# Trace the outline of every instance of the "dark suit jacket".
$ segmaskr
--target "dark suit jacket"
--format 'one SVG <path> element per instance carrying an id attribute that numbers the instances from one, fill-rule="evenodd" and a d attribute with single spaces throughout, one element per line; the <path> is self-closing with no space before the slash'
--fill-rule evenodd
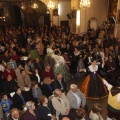
<path id="1" fill-rule="evenodd" d="M 56 79 L 52 82 L 52 86 L 53 90 L 57 89 L 61 89 L 61 85 L 59 81 Z M 62 92 L 67 91 L 66 88 L 66 82 L 65 84 L 63 77 L 61 81 L 61 82 L 64 89 L 63 88 Z"/>
<path id="2" fill-rule="evenodd" d="M 47 97 L 51 96 L 52 94 L 53 89 L 52 92 L 49 87 L 45 84 L 44 84 L 41 86 L 43 95 L 45 95 Z M 51 85 L 51 87 L 52 87 L 52 86 Z"/>
<path id="3" fill-rule="evenodd" d="M 44 65 L 40 62 L 41 63 L 34 62 L 34 68 L 37 68 L 40 75 L 41 75 L 42 70 L 44 69 Z"/>
<path id="4" fill-rule="evenodd" d="M 9 81 L 5 80 L 3 82 L 3 87 L 4 93 L 5 91 L 8 95 L 13 92 L 14 92 L 14 87 L 17 86 L 17 82 L 14 80 Z"/>
<path id="5" fill-rule="evenodd" d="M 38 108 L 38 112 L 39 112 L 42 119 L 43 120 L 51 120 L 51 118 L 52 117 L 48 116 L 48 114 L 52 114 L 50 109 L 49 108 L 42 105 L 41 104 Z"/>
<path id="6" fill-rule="evenodd" d="M 15 93 L 13 97 L 13 107 L 20 109 L 18 110 L 23 110 L 23 106 L 22 108 L 23 104 L 24 106 L 23 101 L 20 96 L 16 93 Z M 26 103 L 28 100 L 27 95 L 23 92 L 22 95 Z"/>

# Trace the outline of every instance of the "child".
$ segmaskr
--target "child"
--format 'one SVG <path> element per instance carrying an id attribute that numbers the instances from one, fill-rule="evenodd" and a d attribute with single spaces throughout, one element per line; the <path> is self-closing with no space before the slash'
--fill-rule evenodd
<path id="1" fill-rule="evenodd" d="M 8 114 L 9 115 L 12 103 L 12 102 L 8 97 L 6 93 L 2 93 L 1 95 L 1 99 L 0 104 L 2 107 L 5 119 L 6 117 L 7 119 Z"/>

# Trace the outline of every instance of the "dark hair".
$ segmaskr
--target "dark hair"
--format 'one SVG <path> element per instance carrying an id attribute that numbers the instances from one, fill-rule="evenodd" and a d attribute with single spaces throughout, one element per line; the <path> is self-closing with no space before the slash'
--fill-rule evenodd
<path id="1" fill-rule="evenodd" d="M 33 87 L 37 84 L 39 84 L 35 81 L 32 81 L 32 87 Z"/>
<path id="2" fill-rule="evenodd" d="M 30 60 L 31 61 L 30 57 L 26 62 L 27 64 Z"/>
<path id="3" fill-rule="evenodd" d="M 55 52 L 56 55 L 59 55 L 60 53 L 59 49 L 58 51 L 57 49 Z"/>
<path id="4" fill-rule="evenodd" d="M 22 69 L 21 68 L 20 73 L 21 75 L 23 71 L 24 71 L 26 70 Z"/>
<path id="5" fill-rule="evenodd" d="M 97 113 L 100 112 L 101 113 L 102 112 L 102 108 L 100 104 L 96 103 L 94 104 L 92 109 L 93 113 Z"/>
<path id="6" fill-rule="evenodd" d="M 48 64 L 47 62 L 45 65 L 45 69 L 47 66 L 50 66 L 49 62 Z"/>
<path id="7" fill-rule="evenodd" d="M 118 94 L 119 92 L 120 94 L 120 90 L 119 86 L 113 86 L 111 90 L 112 97 L 113 96 L 114 96 Z"/>
<path id="8" fill-rule="evenodd" d="M 20 87 L 19 86 L 15 86 L 14 89 L 15 92 L 17 92 L 17 91 Z"/>
<path id="9" fill-rule="evenodd" d="M 19 65 L 23 65 L 21 63 L 17 63 L 17 68 Z"/>
<path id="10" fill-rule="evenodd" d="M 3 92 L 5 93 L 1 93 L 0 98 L 1 99 L 5 96 L 3 95 L 7 95 L 8 97 L 7 93 Z"/>
<path id="11" fill-rule="evenodd" d="M 83 108 L 79 108 L 81 109 L 76 110 L 76 114 L 77 118 L 81 119 L 84 118 L 85 114 L 85 110 Z"/>

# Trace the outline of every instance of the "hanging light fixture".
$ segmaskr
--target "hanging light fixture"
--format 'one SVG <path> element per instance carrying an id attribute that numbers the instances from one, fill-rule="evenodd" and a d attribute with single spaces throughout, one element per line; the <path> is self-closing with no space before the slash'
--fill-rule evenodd
<path id="1" fill-rule="evenodd" d="M 54 4 L 53 4 L 52 0 L 50 0 L 48 3 L 47 7 L 50 9 L 53 9 L 54 8 Z"/>
<path id="2" fill-rule="evenodd" d="M 80 3 L 80 7 L 90 7 L 90 0 L 81 0 Z"/>

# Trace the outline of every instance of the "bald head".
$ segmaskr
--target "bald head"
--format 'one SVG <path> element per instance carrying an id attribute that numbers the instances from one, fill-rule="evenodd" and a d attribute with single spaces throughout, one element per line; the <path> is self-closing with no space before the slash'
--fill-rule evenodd
<path id="1" fill-rule="evenodd" d="M 65 118 L 62 118 L 62 120 L 71 120 L 67 117 L 63 117 Z"/>
<path id="2" fill-rule="evenodd" d="M 18 119 L 19 117 L 19 110 L 17 108 L 13 108 L 11 111 L 11 117 L 15 119 Z"/>

